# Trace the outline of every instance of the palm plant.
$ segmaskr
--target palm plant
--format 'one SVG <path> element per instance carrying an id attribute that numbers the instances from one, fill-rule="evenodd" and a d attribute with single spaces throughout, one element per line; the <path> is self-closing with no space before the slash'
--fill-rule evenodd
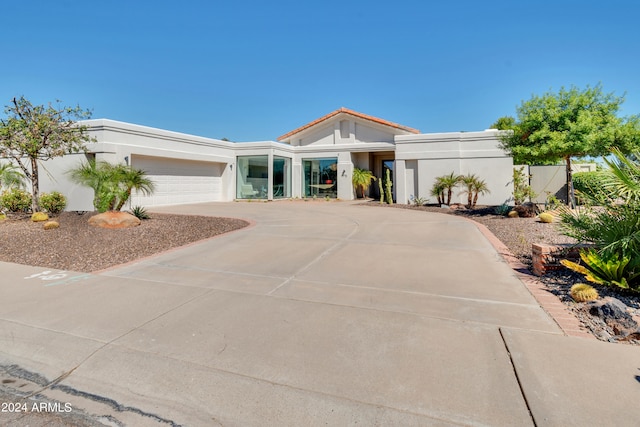
<path id="1" fill-rule="evenodd" d="M 107 162 L 91 160 L 73 169 L 69 172 L 71 179 L 75 182 L 89 187 L 94 190 L 94 207 L 100 212 L 104 212 L 108 210 L 121 210 L 129 199 L 134 189 L 148 195 L 154 191 L 154 184 L 146 175 L 145 171 L 135 169 L 129 166 L 121 165 L 113 165 Z"/>
<path id="2" fill-rule="evenodd" d="M 117 195 L 118 201 L 115 210 L 121 210 L 122 208 L 131 196 L 133 190 L 135 190 L 146 195 L 152 194 L 155 188 L 153 181 L 149 179 L 145 171 L 122 165 L 119 165 L 117 173 L 119 180 L 119 191 Z"/>
<path id="3" fill-rule="evenodd" d="M 371 171 L 357 168 L 354 168 L 352 176 L 352 182 L 356 190 L 356 198 L 357 196 L 357 190 L 360 189 L 363 198 L 365 198 L 365 193 L 367 189 L 370 185 L 372 181 L 376 181 L 376 178 Z"/>
<path id="4" fill-rule="evenodd" d="M 609 168 L 603 173 L 603 188 L 594 195 L 582 194 L 588 203 L 576 211 L 565 208 L 561 211 L 561 231 L 566 235 L 574 238 L 581 242 L 593 243 L 596 247 L 599 255 L 606 259 L 630 259 L 625 266 L 629 280 L 635 278 L 634 274 L 640 272 L 640 164 L 626 157 L 618 151 L 613 151 L 614 160 L 604 159 Z"/>
<path id="5" fill-rule="evenodd" d="M 440 204 L 445 204 L 450 205 L 454 188 L 461 182 L 461 177 L 452 172 L 448 175 L 437 177 L 431 191 L 431 196 L 437 196 Z M 446 199 L 444 198 L 446 193 Z"/>
<path id="6" fill-rule="evenodd" d="M 467 203 L 466 207 L 469 209 L 475 208 L 479 195 L 482 194 L 482 195 L 490 193 L 487 185 L 485 181 L 481 179 L 474 174 L 467 174 L 467 175 L 459 177 L 460 181 L 458 181 L 466 187 L 461 194 L 467 194 Z"/>
<path id="7" fill-rule="evenodd" d="M 24 187 L 25 178 L 20 169 L 11 163 L 4 163 L 0 165 L 0 188 L 20 188 Z"/>

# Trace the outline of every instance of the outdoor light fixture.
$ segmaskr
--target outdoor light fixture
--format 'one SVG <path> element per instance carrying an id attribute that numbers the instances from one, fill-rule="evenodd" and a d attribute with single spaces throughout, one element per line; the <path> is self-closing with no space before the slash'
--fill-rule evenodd
<path id="1" fill-rule="evenodd" d="M 342 172 L 342 176 L 344 177 L 348 176 L 346 174 L 346 170 L 343 170 Z"/>
<path id="2" fill-rule="evenodd" d="M 129 156 L 125 156 L 124 159 L 127 166 L 129 165 Z"/>

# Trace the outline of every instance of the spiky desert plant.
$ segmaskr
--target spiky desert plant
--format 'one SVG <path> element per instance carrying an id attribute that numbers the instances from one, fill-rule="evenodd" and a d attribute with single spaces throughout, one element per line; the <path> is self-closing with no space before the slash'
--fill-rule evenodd
<path id="1" fill-rule="evenodd" d="M 32 214 L 31 219 L 32 222 L 43 222 L 48 220 L 49 218 L 49 216 L 44 212 L 36 212 Z"/>
<path id="2" fill-rule="evenodd" d="M 49 221 L 44 224 L 43 229 L 46 230 L 56 229 L 60 226 L 58 222 L 54 221 Z"/>
<path id="3" fill-rule="evenodd" d="M 385 191 L 385 198 L 387 203 L 389 204 L 393 204 L 392 188 L 392 184 L 390 172 L 390 169 L 386 169 Z"/>
<path id="4" fill-rule="evenodd" d="M 554 219 L 553 215 L 547 212 L 544 212 L 540 214 L 539 215 L 540 222 L 545 223 L 552 223 Z"/>
<path id="5" fill-rule="evenodd" d="M 385 200 L 384 201 L 384 196 L 383 181 L 381 177 L 378 181 L 380 197 L 380 204 L 384 204 Z"/>
<path id="6" fill-rule="evenodd" d="M 599 295 L 596 289 L 588 284 L 579 283 L 573 285 L 570 290 L 570 294 L 574 301 L 579 302 L 583 302 L 592 301 L 598 299 Z"/>

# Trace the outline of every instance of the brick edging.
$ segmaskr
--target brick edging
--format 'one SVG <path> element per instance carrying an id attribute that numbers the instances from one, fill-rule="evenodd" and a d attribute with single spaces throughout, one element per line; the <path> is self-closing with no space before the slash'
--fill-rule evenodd
<path id="1" fill-rule="evenodd" d="M 558 325 L 565 335 L 570 336 L 586 338 L 597 340 L 595 336 L 586 330 L 586 329 L 573 313 L 557 296 L 549 292 L 545 285 L 541 282 L 529 271 L 528 267 L 512 254 L 505 244 L 496 237 L 486 226 L 468 218 L 462 218 L 468 221 L 472 222 L 497 251 L 508 265 L 514 270 L 516 276 L 525 286 L 536 300 L 541 307 Z"/>

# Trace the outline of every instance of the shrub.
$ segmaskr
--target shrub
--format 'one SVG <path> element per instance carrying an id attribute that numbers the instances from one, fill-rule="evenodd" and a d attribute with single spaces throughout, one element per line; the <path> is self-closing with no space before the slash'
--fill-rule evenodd
<path id="1" fill-rule="evenodd" d="M 63 211 L 67 205 L 67 201 L 66 197 L 62 194 L 56 191 L 55 192 L 41 194 L 40 199 L 40 207 L 45 211 L 51 214 L 56 215 Z"/>
<path id="2" fill-rule="evenodd" d="M 634 263 L 630 257 L 621 257 L 616 254 L 602 254 L 593 249 L 580 252 L 580 256 L 584 264 L 582 265 L 566 260 L 561 260 L 561 264 L 570 269 L 584 275 L 587 280 L 594 283 L 611 286 L 614 286 L 625 289 L 640 290 L 640 272 L 638 269 L 638 259 Z"/>
<path id="3" fill-rule="evenodd" d="M 511 210 L 511 206 L 510 206 L 506 204 L 502 204 L 502 205 L 496 207 L 494 210 L 497 215 L 501 215 L 504 216 L 508 214 Z"/>
<path id="4" fill-rule="evenodd" d="M 31 221 L 36 222 L 41 222 L 46 221 L 50 218 L 49 217 L 45 212 L 34 212 L 31 217 Z"/>
<path id="5" fill-rule="evenodd" d="M 151 218 L 144 207 L 140 206 L 136 206 L 131 209 L 130 213 L 136 217 L 141 220 L 146 220 Z"/>
<path id="6" fill-rule="evenodd" d="M 514 168 L 512 178 L 513 176 L 513 184 L 514 188 L 513 193 L 514 201 L 515 205 L 519 205 L 525 203 L 526 201 L 536 197 L 536 193 L 532 190 L 529 184 L 529 180 L 530 176 L 524 173 L 524 166 L 518 168 Z"/>
<path id="7" fill-rule="evenodd" d="M 5 209 L 11 212 L 26 212 L 30 210 L 31 206 L 32 198 L 31 194 L 23 190 L 17 188 L 13 188 L 8 190 L 4 191 L 0 197 L 0 205 Z"/>
<path id="8" fill-rule="evenodd" d="M 570 294 L 573 299 L 577 302 L 584 302 L 596 300 L 599 296 L 597 290 L 588 284 L 579 283 L 572 286 L 570 290 Z"/>
<path id="9" fill-rule="evenodd" d="M 573 186 L 576 191 L 578 200 L 581 204 L 585 202 L 585 198 L 598 198 L 598 195 L 603 194 L 605 191 L 603 184 L 603 173 L 595 171 L 593 172 L 577 172 L 573 174 Z"/>

